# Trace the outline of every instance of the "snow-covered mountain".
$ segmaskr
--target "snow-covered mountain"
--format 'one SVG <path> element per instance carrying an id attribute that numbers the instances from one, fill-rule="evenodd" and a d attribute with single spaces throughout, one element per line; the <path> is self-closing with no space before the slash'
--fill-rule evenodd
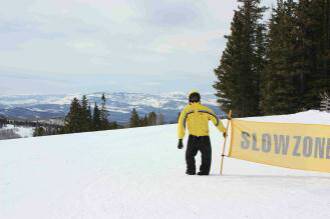
<path id="1" fill-rule="evenodd" d="M 72 218 L 76 219 L 141 218 L 147 219 L 152 218 L 241 218 L 262 219 L 297 218 L 302 219 L 309 218 L 326 219 L 330 218 L 330 174 L 287 169 L 258 164 L 225 157 L 223 177 L 219 175 L 220 150 L 224 140 L 222 136 L 212 125 L 211 136 L 213 156 L 211 176 L 185 176 L 184 150 L 177 150 L 176 125 L 165 125 L 149 127 L 43 137 L 0 141 L 0 218 L 7 219 L 33 218 L 61 219 Z M 266 121 L 279 121 L 330 124 L 329 115 L 315 111 L 293 115 L 277 117 L 266 117 Z M 199 166 L 200 160 L 198 155 L 197 163 Z M 262 117 L 256 121 L 263 121 Z"/>
<path id="2" fill-rule="evenodd" d="M 186 94 L 182 93 L 173 93 L 154 95 L 156 94 L 118 92 L 106 93 L 107 101 L 107 106 L 110 113 L 110 119 L 120 122 L 128 122 L 130 112 L 134 107 L 142 115 L 153 111 L 159 113 L 163 113 L 166 121 L 169 122 L 175 121 L 179 112 L 187 102 Z M 81 98 L 82 94 L 71 94 L 69 95 L 26 95 L 4 96 L 0 96 L 0 114 L 10 118 L 29 119 L 46 119 L 58 117 L 63 117 L 68 111 L 71 100 L 75 97 Z M 216 97 L 212 94 L 204 94 L 202 97 L 202 102 L 215 110 L 217 114 L 222 115 L 222 114 L 216 102 Z M 87 95 L 92 105 L 95 102 L 99 103 L 102 93 L 93 93 Z"/>

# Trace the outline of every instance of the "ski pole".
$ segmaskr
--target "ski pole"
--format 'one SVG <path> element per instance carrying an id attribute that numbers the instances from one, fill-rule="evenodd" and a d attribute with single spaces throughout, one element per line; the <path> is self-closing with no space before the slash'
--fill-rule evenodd
<path id="1" fill-rule="evenodd" d="M 220 165 L 220 175 L 222 175 L 223 169 L 224 156 L 226 144 L 228 136 L 228 131 L 229 127 L 232 117 L 232 110 L 230 110 L 227 117 L 228 117 L 228 119 L 226 129 L 226 136 L 225 136 L 223 145 L 222 150 Z"/>

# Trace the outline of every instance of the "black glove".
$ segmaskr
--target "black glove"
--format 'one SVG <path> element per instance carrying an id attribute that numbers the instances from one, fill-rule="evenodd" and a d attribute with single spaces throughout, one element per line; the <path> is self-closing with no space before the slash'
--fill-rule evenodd
<path id="1" fill-rule="evenodd" d="M 183 148 L 183 144 L 182 139 L 179 139 L 178 146 L 177 145 L 178 149 L 182 149 Z"/>
<path id="2" fill-rule="evenodd" d="M 226 138 L 227 137 L 227 133 L 225 132 L 223 132 L 223 137 Z"/>

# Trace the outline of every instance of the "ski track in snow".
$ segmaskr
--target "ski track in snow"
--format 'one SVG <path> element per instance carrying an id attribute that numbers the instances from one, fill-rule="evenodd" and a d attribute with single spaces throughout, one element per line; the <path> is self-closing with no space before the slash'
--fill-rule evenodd
<path id="1" fill-rule="evenodd" d="M 0 141 L 0 219 L 33 218 L 70 218 L 74 219 L 83 218 L 218 218 L 316 218 L 330 218 L 330 174 L 309 172 L 274 167 L 226 158 L 224 164 L 224 176 L 219 176 L 220 146 L 223 140 L 215 128 L 211 129 L 213 156 L 211 176 L 185 176 L 184 150 L 176 149 L 176 124 L 163 126 L 58 136 Z M 197 168 L 201 161 L 197 158 Z"/>

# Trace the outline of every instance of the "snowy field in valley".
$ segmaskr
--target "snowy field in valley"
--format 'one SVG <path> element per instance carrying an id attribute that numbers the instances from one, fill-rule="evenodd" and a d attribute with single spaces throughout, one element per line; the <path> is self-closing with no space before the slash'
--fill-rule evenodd
<path id="1" fill-rule="evenodd" d="M 34 129 L 33 127 L 19 126 L 14 125 L 10 124 L 7 124 L 7 125 L 1 128 L 0 129 L 0 140 L 8 138 L 8 134 L 11 134 L 17 136 L 14 138 L 25 138 L 32 137 L 33 135 Z M 8 133 L 8 131 L 13 131 L 10 133 Z"/>
<path id="2" fill-rule="evenodd" d="M 184 174 L 185 170 L 184 150 L 177 150 L 176 124 L 162 126 L 45 137 L 0 141 L 0 219 L 25 218 L 39 219 L 64 218 L 191 218 L 310 218 L 326 219 L 330 218 L 330 174 L 285 169 L 226 158 L 224 164 L 224 176 L 219 175 L 219 156 L 223 138 L 213 127 L 211 130 L 213 153 L 212 171 L 210 176 L 188 176 Z M 307 122 L 311 120 L 316 123 L 330 122 L 330 115 L 313 111 L 300 114 L 278 117 L 268 117 L 266 121 L 274 121 L 279 118 L 278 122 Z"/>

